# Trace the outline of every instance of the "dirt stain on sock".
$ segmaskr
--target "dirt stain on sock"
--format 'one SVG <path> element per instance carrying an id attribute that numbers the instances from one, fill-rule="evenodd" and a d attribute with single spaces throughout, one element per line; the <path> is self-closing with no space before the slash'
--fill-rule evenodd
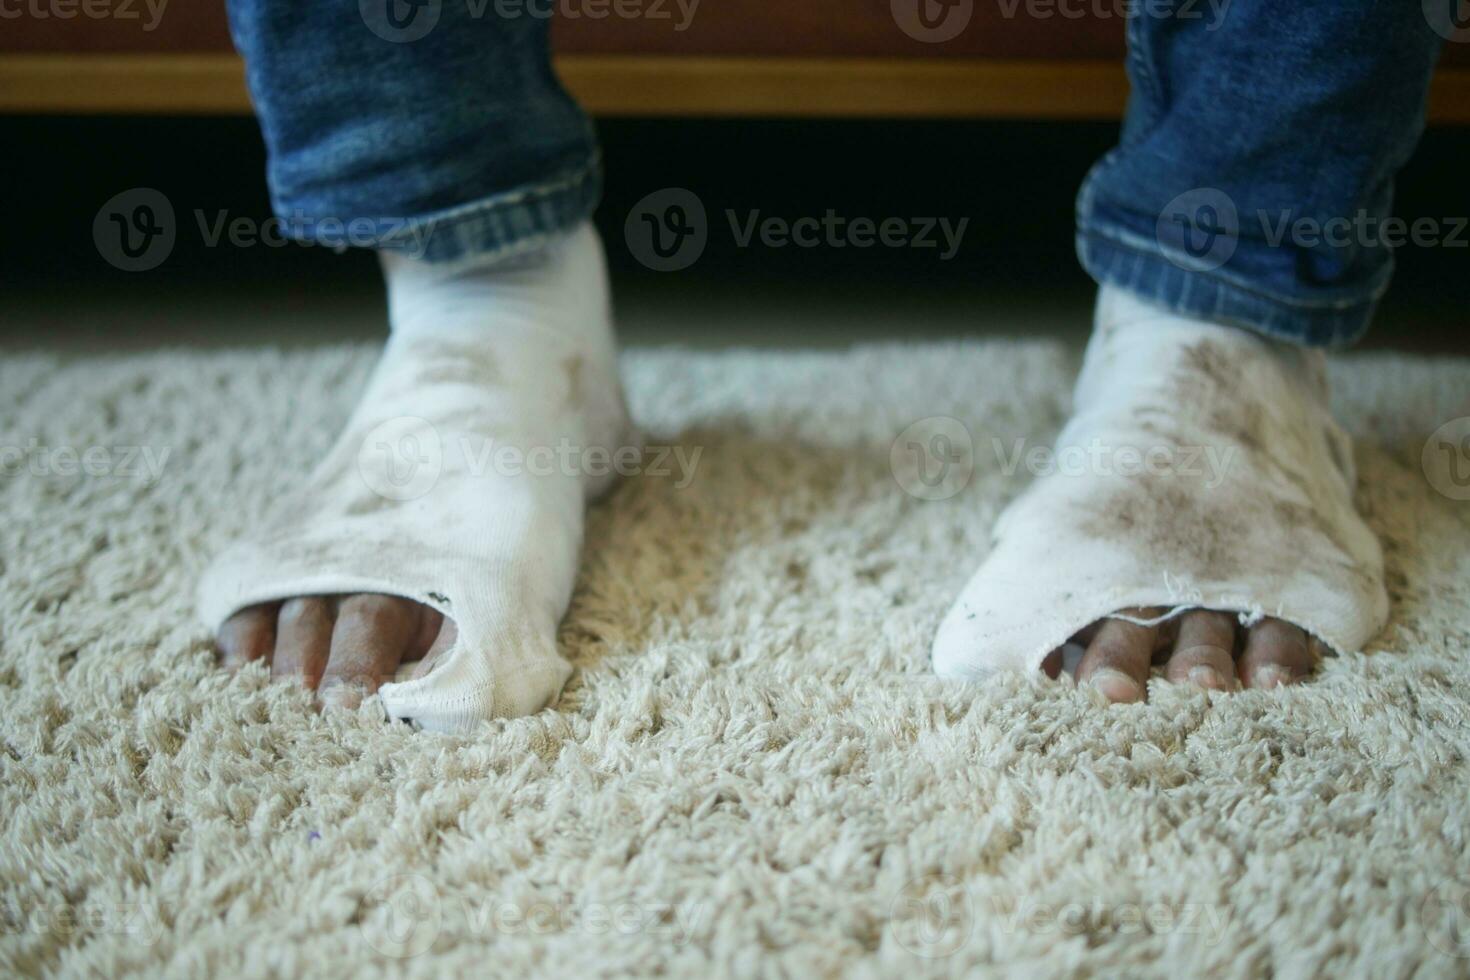
<path id="1" fill-rule="evenodd" d="M 563 359 L 562 366 L 567 382 L 566 407 L 573 412 L 580 412 L 585 408 L 584 360 L 579 354 Z"/>
<path id="2" fill-rule="evenodd" d="M 1198 579 L 1229 579 L 1237 576 L 1243 568 L 1241 549 L 1247 546 L 1249 526 L 1241 514 L 1209 505 L 1195 487 L 1178 486 L 1167 478 L 1137 480 L 1094 503 L 1079 523 L 1079 529 L 1088 536 L 1116 543 L 1119 547 L 1156 556 L 1169 556 L 1168 561 L 1177 560 L 1181 566 L 1160 569 Z"/>
<path id="3" fill-rule="evenodd" d="M 503 385 L 505 381 L 498 359 L 488 344 L 435 338 L 418 340 L 414 343 L 422 364 L 407 382 L 402 391 L 421 391 L 423 387 L 443 384 L 459 384 L 483 387 L 495 387 Z"/>

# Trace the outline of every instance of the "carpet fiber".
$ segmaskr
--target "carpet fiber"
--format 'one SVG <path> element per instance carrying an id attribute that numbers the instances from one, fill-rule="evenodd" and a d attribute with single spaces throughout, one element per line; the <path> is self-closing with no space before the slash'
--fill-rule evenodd
<path id="1" fill-rule="evenodd" d="M 701 450 L 692 482 L 681 486 L 677 467 L 628 479 L 591 513 L 579 587 L 560 639 L 576 671 L 558 707 L 452 738 L 382 724 L 376 698 L 354 714 L 317 715 L 301 692 L 267 684 L 260 670 L 226 678 L 192 612 L 193 585 L 210 555 L 269 511 L 285 479 L 325 452 L 372 360 L 372 351 L 172 353 L 77 361 L 10 355 L 0 365 L 0 822 L 0 973 L 262 974 L 481 971 L 520 976 L 642 972 L 951 975 L 997 965 L 1014 974 L 1457 976 L 1470 969 L 1470 504 L 1434 490 L 1420 460 L 1429 433 L 1470 409 L 1470 363 L 1362 355 L 1333 364 L 1341 418 L 1359 440 L 1360 504 L 1385 545 L 1394 619 L 1366 653 L 1331 660 L 1307 687 L 1216 696 L 1153 682 L 1149 704 L 1104 709 L 1075 686 L 1010 676 L 982 689 L 938 682 L 926 670 L 929 636 L 985 550 L 991 521 L 1030 476 L 1008 468 L 1017 439 L 1045 446 L 1064 418 L 1075 354 L 1043 343 L 994 342 L 822 354 L 632 352 L 624 359 L 633 410 L 654 443 Z M 959 418 L 972 440 L 973 473 L 955 495 L 928 501 L 895 436 L 929 415 Z"/>

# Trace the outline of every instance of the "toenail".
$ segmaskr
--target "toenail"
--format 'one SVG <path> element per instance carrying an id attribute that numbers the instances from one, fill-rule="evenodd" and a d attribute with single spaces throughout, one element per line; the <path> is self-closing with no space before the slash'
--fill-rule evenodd
<path id="1" fill-rule="evenodd" d="M 334 678 L 325 681 L 319 690 L 318 695 L 323 705 L 329 707 L 355 709 L 370 692 L 362 682 Z"/>
<path id="2" fill-rule="evenodd" d="M 1285 667 L 1278 665 L 1272 664 L 1263 666 L 1256 671 L 1254 675 L 1255 686 L 1259 688 L 1269 688 L 1291 684 L 1295 678 L 1292 671 Z"/>
<path id="3" fill-rule="evenodd" d="M 1123 672 L 1112 668 L 1100 668 L 1092 673 L 1088 682 L 1112 702 L 1129 702 L 1143 700 L 1143 690 L 1135 679 Z"/>
<path id="4" fill-rule="evenodd" d="M 1187 677 L 1190 683 L 1200 687 L 1218 690 L 1228 690 L 1228 685 L 1224 677 L 1219 670 L 1209 665 L 1200 664 L 1192 667 L 1188 672 Z"/>

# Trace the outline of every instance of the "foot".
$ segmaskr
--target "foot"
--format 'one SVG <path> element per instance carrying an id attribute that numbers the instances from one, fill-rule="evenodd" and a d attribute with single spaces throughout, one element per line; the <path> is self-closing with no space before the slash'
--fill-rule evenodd
<path id="1" fill-rule="evenodd" d="M 232 671 L 263 660 L 275 680 L 297 683 L 318 692 L 323 705 L 352 708 L 395 677 L 403 666 L 417 661 L 411 676 L 426 675 L 440 655 L 452 647 L 458 634 L 453 620 L 429 606 L 391 595 L 359 593 L 336 596 L 306 596 L 249 606 L 229 617 L 217 632 L 223 666 Z"/>
<path id="2" fill-rule="evenodd" d="M 1072 642 L 1084 650 L 1076 669 L 1077 682 L 1089 684 L 1113 704 L 1145 701 L 1148 681 L 1154 665 L 1162 665 L 1166 681 L 1219 691 L 1232 691 L 1244 688 L 1272 688 L 1301 681 L 1310 675 L 1316 663 L 1315 643 L 1301 627 L 1270 616 L 1245 628 L 1234 613 L 1195 609 L 1167 618 L 1168 610 L 1135 608 L 1098 622 L 1074 637 Z M 1049 677 L 1059 678 L 1064 666 L 1064 649 L 1056 649 L 1043 661 L 1042 669 Z"/>
<path id="3" fill-rule="evenodd" d="M 1076 390 L 1074 416 L 1059 436 L 1054 467 L 1011 505 L 997 522 L 993 549 L 956 601 L 936 635 L 932 658 L 939 674 L 976 680 L 1002 668 L 1059 674 L 1067 641 L 1083 648 L 1076 675 L 1113 702 L 1142 701 L 1153 664 L 1162 663 L 1166 679 L 1218 690 L 1287 685 L 1310 675 L 1320 650 L 1358 651 L 1387 621 L 1379 544 L 1353 507 L 1352 444 L 1329 416 L 1323 355 L 1270 341 L 1246 331 L 1178 316 L 1106 288 Z"/>
<path id="4" fill-rule="evenodd" d="M 511 263 L 434 265 L 393 256 L 384 257 L 393 332 L 368 388 L 335 446 L 257 536 L 235 543 L 209 567 L 199 589 L 200 614 L 214 628 L 227 666 L 267 661 L 272 675 L 317 690 L 323 704 L 353 707 L 377 691 L 389 715 L 439 730 L 464 729 L 484 719 L 533 713 L 555 698 L 570 669 L 556 651 L 555 628 L 569 601 L 578 559 L 585 501 L 606 487 L 613 476 L 607 461 L 623 446 L 628 424 L 617 376 L 601 247 L 588 225 L 529 258 Z"/>

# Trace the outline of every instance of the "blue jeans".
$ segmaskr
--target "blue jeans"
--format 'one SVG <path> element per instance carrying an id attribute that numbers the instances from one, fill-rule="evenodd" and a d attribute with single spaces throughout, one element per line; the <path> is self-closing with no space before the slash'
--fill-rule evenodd
<path id="1" fill-rule="evenodd" d="M 290 236 L 329 245 L 351 244 L 407 251 L 432 261 L 528 251 L 587 219 L 601 191 L 597 143 L 589 120 L 559 84 L 550 65 L 547 19 L 531 14 L 545 4 L 521 4 L 519 17 L 497 18 L 495 3 L 437 0 L 228 0 L 231 34 L 245 60 L 247 81 L 268 149 L 268 176 L 274 210 Z"/>
<path id="2" fill-rule="evenodd" d="M 1392 272 L 1390 213 L 1394 175 L 1410 155 L 1422 130 L 1427 87 L 1442 41 L 1418 0 L 1233 0 L 1213 19 L 1206 4 L 1168 0 L 1159 16 L 1139 16 L 1130 21 L 1128 69 L 1133 89 L 1120 144 L 1092 169 L 1077 198 L 1077 248 L 1083 265 L 1096 280 L 1121 287 L 1179 312 L 1251 329 L 1314 347 L 1350 344 L 1364 333 Z M 1447 20 L 1457 0 L 1441 0 Z"/>
<path id="3" fill-rule="evenodd" d="M 1120 145 L 1093 168 L 1077 199 L 1078 252 L 1090 275 L 1173 309 L 1309 345 L 1346 345 L 1364 332 L 1393 267 L 1382 224 L 1391 206 L 1393 175 L 1409 156 L 1422 128 L 1424 95 L 1442 41 L 1417 0 L 1140 0 L 1129 23 L 1129 69 L 1133 90 Z M 559 85 L 550 67 L 544 4 L 474 4 L 461 0 L 230 0 L 230 21 L 267 142 L 273 206 L 290 233 L 311 241 L 407 250 L 433 261 L 526 251 L 587 218 L 601 190 L 597 147 L 589 121 Z M 1458 0 L 1440 0 L 1451 15 Z"/>

